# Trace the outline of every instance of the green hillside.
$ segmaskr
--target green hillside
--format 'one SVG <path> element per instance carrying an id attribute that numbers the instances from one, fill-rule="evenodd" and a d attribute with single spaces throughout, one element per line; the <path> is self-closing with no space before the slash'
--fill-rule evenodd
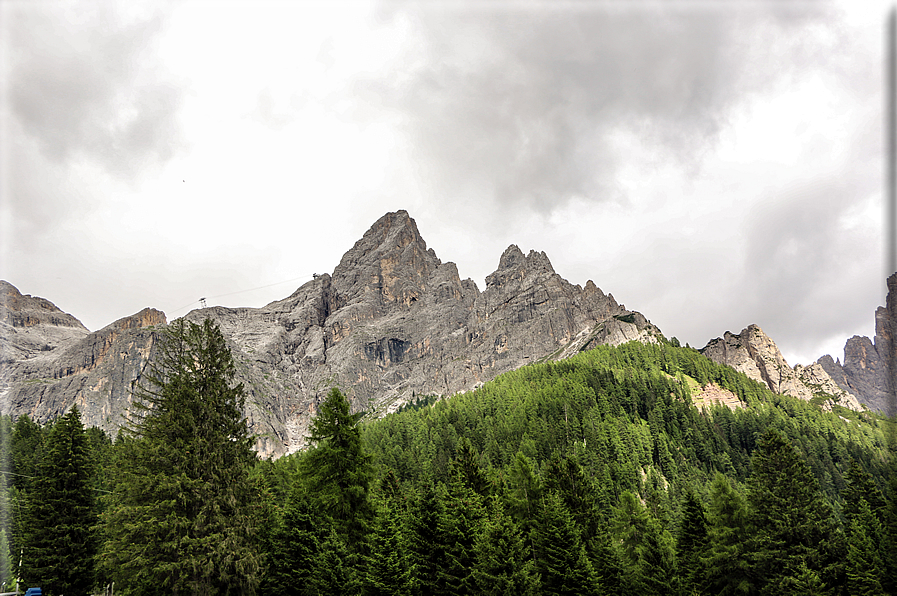
<path id="1" fill-rule="evenodd" d="M 76 411 L 43 429 L 26 418 L 0 418 L 3 469 L 0 505 L 0 574 L 8 587 L 18 577 L 71 593 L 98 593 L 114 584 L 116 594 L 152 594 L 171 588 L 178 593 L 229 594 L 627 594 L 897 594 L 897 486 L 894 420 L 837 407 L 828 413 L 815 404 L 780 395 L 689 348 L 635 343 L 592 350 L 563 361 L 533 364 L 501 376 L 474 391 L 447 398 L 420 395 L 400 412 L 381 417 L 350 412 L 348 400 L 335 388 L 321 405 L 311 427 L 312 448 L 275 461 L 254 459 L 240 408 L 242 388 L 230 386 L 233 366 L 216 327 L 185 327 L 167 376 L 160 376 L 145 421 L 112 442 L 98 429 L 82 429 Z M 90 536 L 80 546 L 68 545 L 71 536 Z"/>

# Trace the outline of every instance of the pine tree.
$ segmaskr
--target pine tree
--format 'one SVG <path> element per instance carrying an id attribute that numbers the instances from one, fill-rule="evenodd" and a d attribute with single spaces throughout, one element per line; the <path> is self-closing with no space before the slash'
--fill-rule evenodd
<path id="1" fill-rule="evenodd" d="M 90 447 L 77 408 L 73 407 L 71 411 L 55 422 L 47 436 L 42 458 L 28 496 L 22 547 L 24 551 L 22 576 L 26 583 L 42 586 L 47 593 L 80 595 L 89 593 L 95 581 L 93 556 L 97 550 L 93 532 L 97 522 L 93 489 Z"/>
<path id="2" fill-rule="evenodd" d="M 260 565 L 251 506 L 258 495 L 248 473 L 257 460 L 242 412 L 245 397 L 242 384 L 232 386 L 235 369 L 232 356 L 218 327 L 208 319 L 200 325 L 179 318 L 166 329 L 157 345 L 159 351 L 153 371 L 142 380 L 137 393 L 139 400 L 133 427 L 116 443 L 115 487 L 104 516 L 105 540 L 101 555 L 102 568 L 118 590 L 132 594 L 254 594 Z"/>
<path id="3" fill-rule="evenodd" d="M 543 496 L 532 538 L 536 568 L 541 580 L 542 594 L 572 596 L 596 595 L 601 593 L 599 581 L 589 560 L 572 515 L 567 509 L 559 495 L 554 491 L 549 491 Z"/>
<path id="4" fill-rule="evenodd" d="M 621 548 L 621 552 L 630 592 L 642 594 L 665 594 L 676 590 L 678 580 L 674 546 L 672 537 L 639 501 L 635 495 L 625 491 L 621 496 L 620 503 L 614 512 L 614 535 Z"/>
<path id="5" fill-rule="evenodd" d="M 531 596 L 537 594 L 539 589 L 539 580 L 535 571 L 534 562 L 524 536 L 512 518 L 504 512 L 501 502 L 495 497 L 490 508 L 491 513 L 484 526 L 474 542 L 476 561 L 473 571 L 475 593 L 485 596 Z"/>
<path id="6" fill-rule="evenodd" d="M 456 471 L 464 485 L 485 499 L 488 498 L 491 487 L 488 479 L 479 462 L 479 456 L 476 450 L 471 444 L 469 440 L 465 437 L 460 442 L 456 458 L 454 464 Z"/>
<path id="7" fill-rule="evenodd" d="M 701 558 L 706 556 L 708 545 L 708 532 L 706 516 L 703 506 L 691 488 L 687 490 L 683 507 L 683 516 L 677 543 L 679 566 L 682 571 L 684 593 L 689 594 L 696 589 L 703 575 L 701 567 Z"/>
<path id="8" fill-rule="evenodd" d="M 439 582 L 439 573 L 446 555 L 445 550 L 445 543 L 439 531 L 439 520 L 442 516 L 442 500 L 437 497 L 436 490 L 431 483 L 424 486 L 421 493 L 413 500 L 410 508 L 408 521 L 409 537 L 409 552 L 411 563 L 416 575 L 415 586 L 419 594 L 433 594 Z"/>
<path id="9" fill-rule="evenodd" d="M 0 529 L 0 589 L 4 589 L 8 586 L 14 586 L 12 560 L 9 542 L 7 538 L 7 534 L 6 530 Z"/>
<path id="10" fill-rule="evenodd" d="M 606 524 L 602 524 L 599 528 L 598 533 L 585 545 L 596 575 L 606 596 L 611 596 L 623 595 L 625 581 L 623 565 L 618 551 L 614 546 L 610 531 Z"/>
<path id="11" fill-rule="evenodd" d="M 316 513 L 302 485 L 297 483 L 284 509 L 282 518 L 273 532 L 269 566 L 262 588 L 263 592 L 278 593 L 299 596 L 309 594 L 310 581 L 316 572 L 321 543 L 326 539 L 329 526 L 316 522 Z"/>
<path id="12" fill-rule="evenodd" d="M 17 514 L 11 516 L 10 525 L 10 551 L 15 554 L 12 559 L 14 564 L 18 562 L 21 551 L 25 522 L 23 513 L 27 505 L 27 495 L 31 492 L 33 480 L 38 474 L 38 469 L 42 455 L 44 436 L 43 429 L 26 415 L 22 415 L 17 418 L 13 428 L 10 446 L 10 455 L 13 474 L 7 480 L 9 487 L 9 508 Z"/>
<path id="13" fill-rule="evenodd" d="M 775 430 L 769 430 L 761 439 L 752 459 L 752 475 L 750 479 L 750 500 L 755 531 L 752 537 L 752 548 L 755 566 L 763 585 L 762 592 L 781 595 L 791 580 L 799 575 L 802 564 L 819 575 L 827 585 L 832 586 L 839 582 L 837 565 L 843 561 L 843 536 L 839 531 L 831 508 L 824 500 L 808 465 L 785 437 Z"/>
<path id="14" fill-rule="evenodd" d="M 863 574 L 858 570 L 865 565 L 874 565 L 882 586 L 888 586 L 888 571 L 885 563 L 888 559 L 888 546 L 889 542 L 886 530 L 887 515 L 887 503 L 882 493 L 875 484 L 870 474 L 864 471 L 856 460 L 852 460 L 845 478 L 847 482 L 841 494 L 844 500 L 843 511 L 848 538 L 848 584 L 853 586 L 857 583 L 856 574 Z M 873 546 L 874 552 L 862 552 L 858 544 L 866 540 Z M 854 532 L 854 521 L 858 524 L 859 535 Z"/>
<path id="15" fill-rule="evenodd" d="M 441 564 L 437 570 L 437 584 L 433 592 L 437 595 L 460 595 L 473 593 L 473 588 L 471 575 L 475 560 L 474 543 L 485 516 L 485 508 L 480 495 L 467 486 L 456 467 L 456 472 L 447 488 L 438 495 L 442 503 L 439 508 L 440 514 L 437 524 L 438 543 L 435 548 L 442 553 Z"/>
<path id="16" fill-rule="evenodd" d="M 390 500 L 385 499 L 380 503 L 369 539 L 369 550 L 364 567 L 362 582 L 362 591 L 365 596 L 410 596 L 414 591 L 416 573 L 408 551 L 406 538 L 399 510 Z"/>
<path id="17" fill-rule="evenodd" d="M 880 550 L 884 567 L 884 574 L 883 587 L 889 594 L 897 594 L 897 456 L 891 455 L 891 470 L 887 480 L 885 499 L 885 508 L 882 515 L 883 537 Z"/>
<path id="18" fill-rule="evenodd" d="M 746 552 L 746 536 L 749 525 L 747 505 L 743 496 L 734 489 L 725 475 L 717 472 L 711 485 L 708 512 L 708 548 L 705 556 L 700 559 L 704 575 L 700 588 L 709 593 L 729 596 L 755 593 L 752 568 Z"/>
<path id="19" fill-rule="evenodd" d="M 349 548 L 353 549 L 363 538 L 375 513 L 369 499 L 370 485 L 373 475 L 370 456 L 365 452 L 358 423 L 363 413 L 350 414 L 350 403 L 337 388 L 333 388 L 320 406 L 317 414 L 310 426 L 309 440 L 315 444 L 302 461 L 302 475 L 315 502 L 332 521 L 337 531 L 343 535 Z"/>
<path id="20" fill-rule="evenodd" d="M 332 527 L 321 544 L 315 565 L 315 570 L 309 579 L 308 594 L 312 596 L 356 596 L 361 591 L 356 573 L 356 555 L 350 551 L 342 537 Z"/>
<path id="21" fill-rule="evenodd" d="M 509 495 L 511 513 L 520 521 L 524 522 L 524 528 L 528 529 L 535 515 L 542 492 L 542 487 L 531 460 L 518 450 L 511 464 L 510 474 L 510 490 Z"/>
<path id="22" fill-rule="evenodd" d="M 883 572 L 883 565 L 879 555 L 878 546 L 873 537 L 882 535 L 880 523 L 874 515 L 865 499 L 860 498 L 849 525 L 847 569 L 848 589 L 851 596 L 883 596 L 884 592 L 882 586 Z"/>

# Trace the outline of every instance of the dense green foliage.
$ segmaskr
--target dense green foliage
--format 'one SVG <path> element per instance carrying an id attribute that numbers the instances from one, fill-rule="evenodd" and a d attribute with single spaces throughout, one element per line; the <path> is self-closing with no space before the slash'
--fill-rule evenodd
<path id="1" fill-rule="evenodd" d="M 42 583 L 49 594 L 88 595 L 94 584 L 94 570 L 92 561 L 96 548 L 93 530 L 96 524 L 96 512 L 93 488 L 90 483 L 92 461 L 89 442 L 76 407 L 59 419 L 47 433 L 43 453 L 28 493 L 21 536 L 21 547 L 29 556 L 23 558 L 21 576 L 27 584 Z"/>
<path id="2" fill-rule="evenodd" d="M 893 420 L 836 407 L 828 413 L 813 404 L 775 394 L 733 370 L 673 344 L 602 347 L 564 361 L 531 365 L 500 377 L 477 390 L 447 399 L 420 398 L 398 413 L 365 423 L 335 388 L 317 407 L 308 450 L 271 462 L 254 459 L 239 411 L 241 390 L 230 386 L 233 365 L 216 329 L 183 327 L 173 364 L 155 373 L 148 408 L 135 430 L 112 443 L 95 429 L 81 430 L 88 459 L 82 474 L 88 488 L 113 491 L 68 525 L 102 529 L 97 586 L 114 578 L 117 592 L 333 594 L 800 594 L 897 594 L 897 476 L 894 472 Z M 61 475 L 45 464 L 63 420 L 42 429 L 23 416 L 14 422 L 0 416 L 0 448 L 8 457 L 0 520 L 0 574 L 16 563 L 14 553 L 29 541 L 38 478 Z M 737 396 L 743 408 L 702 403 L 701 388 L 712 384 Z M 196 571 L 213 570 L 202 580 Z"/>
<path id="3" fill-rule="evenodd" d="M 99 561 L 102 573 L 125 594 L 201 594 L 254 593 L 260 563 L 255 542 L 256 521 L 251 514 L 256 495 L 249 473 L 256 460 L 243 416 L 243 385 L 231 386 L 235 368 L 221 331 L 208 320 L 200 326 L 180 319 L 168 327 L 160 345 L 159 366 L 143 381 L 140 413 L 133 428 L 120 440 L 114 462 L 114 488 L 103 516 L 104 543 Z"/>

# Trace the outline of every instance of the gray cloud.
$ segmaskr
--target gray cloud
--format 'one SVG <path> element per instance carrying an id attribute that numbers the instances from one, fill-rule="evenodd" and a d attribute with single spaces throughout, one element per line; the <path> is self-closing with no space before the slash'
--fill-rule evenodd
<path id="1" fill-rule="evenodd" d="M 10 36 L 8 74 L 9 101 L 22 132 L 38 142 L 43 154 L 52 161 L 65 162 L 73 158 L 89 157 L 114 176 L 130 179 L 147 165 L 163 163 L 171 158 L 179 143 L 179 132 L 176 118 L 184 90 L 161 81 L 152 52 L 154 39 L 162 27 L 163 19 L 160 12 L 138 19 L 125 19 L 113 4 L 91 2 L 67 7 L 54 3 L 27 3 L 8 10 Z"/>
<path id="2" fill-rule="evenodd" d="M 793 56 L 781 63 L 761 64 L 776 57 L 759 53 L 745 32 L 766 28 L 770 35 L 786 35 L 823 12 L 803 3 L 800 11 L 771 4 L 688 10 L 689 4 L 654 5 L 626 10 L 619 3 L 545 4 L 486 4 L 487 8 L 449 3 L 436 6 L 388 4 L 388 14 L 409 16 L 416 25 L 420 41 L 391 77 L 370 83 L 368 92 L 405 117 L 407 134 L 431 178 L 440 185 L 444 199 L 453 201 L 476 194 L 479 205 L 483 198 L 547 213 L 574 195 L 599 200 L 628 200 L 615 189 L 614 176 L 626 156 L 617 154 L 611 135 L 621 126 L 676 157 L 687 167 L 697 167 L 699 155 L 714 141 L 727 115 L 727 109 L 748 90 L 755 91 L 788 72 Z"/>

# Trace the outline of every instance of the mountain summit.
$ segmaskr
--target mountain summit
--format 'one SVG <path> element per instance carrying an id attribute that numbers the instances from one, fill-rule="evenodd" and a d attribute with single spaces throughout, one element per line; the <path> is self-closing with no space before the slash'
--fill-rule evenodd
<path id="1" fill-rule="evenodd" d="M 645 317 L 624 307 L 590 281 L 582 288 L 558 276 L 545 253 L 531 251 L 526 255 L 513 244 L 501 256 L 483 291 L 470 279 L 461 280 L 455 263 L 444 263 L 429 249 L 407 211 L 385 214 L 346 252 L 332 274 L 321 275 L 297 289 L 292 295 L 261 308 L 213 307 L 191 311 L 186 317 L 197 322 L 209 317 L 219 324 L 233 352 L 238 374 L 248 393 L 246 415 L 261 455 L 277 455 L 301 448 L 318 404 L 333 385 L 348 393 L 356 410 L 392 411 L 419 394 L 447 395 L 470 389 L 502 373 L 537 360 L 562 358 L 598 344 L 620 344 L 630 340 L 655 341 L 661 334 Z M 163 313 L 148 309 L 94 333 L 74 332 L 43 351 L 3 349 L 8 363 L 0 380 L 0 401 L 3 413 L 27 414 L 41 423 L 56 417 L 77 403 L 85 423 L 113 431 L 119 427 L 131 402 L 131 388 L 154 355 L 159 326 L 166 324 Z M 3 321 L 3 346 L 20 344 L 21 328 Z"/>
<path id="2" fill-rule="evenodd" d="M 893 273 L 887 280 L 888 293 L 885 306 L 877 309 L 875 315 L 875 336 L 873 341 L 863 336 L 854 336 L 846 342 L 844 350 L 844 364 L 832 359 L 830 355 L 823 356 L 817 362 L 843 389 L 859 396 L 861 401 L 872 408 L 897 416 L 897 273 Z"/>

